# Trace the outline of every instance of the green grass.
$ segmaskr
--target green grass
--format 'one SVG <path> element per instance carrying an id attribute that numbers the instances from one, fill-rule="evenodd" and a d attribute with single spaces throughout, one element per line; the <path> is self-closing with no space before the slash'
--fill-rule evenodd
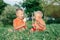
<path id="1" fill-rule="evenodd" d="M 46 26 L 47 29 L 46 30 L 42 32 L 38 32 L 30 33 L 31 34 L 28 33 L 30 28 L 33 27 L 31 25 L 31 21 L 30 21 L 27 23 L 28 29 L 22 32 L 16 31 L 13 30 L 13 26 L 8 26 L 7 24 L 7 27 L 1 27 L 0 25 L 0 40 L 60 40 L 60 24 L 50 24 Z"/>

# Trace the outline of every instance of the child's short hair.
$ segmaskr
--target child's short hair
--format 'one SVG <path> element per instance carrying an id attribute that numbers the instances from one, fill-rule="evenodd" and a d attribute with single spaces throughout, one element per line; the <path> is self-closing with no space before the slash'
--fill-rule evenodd
<path id="1" fill-rule="evenodd" d="M 23 9 L 18 8 L 17 7 L 16 12 L 20 10 L 23 11 Z"/>
<path id="2" fill-rule="evenodd" d="M 37 14 L 38 13 L 42 15 L 43 17 L 43 15 L 42 11 L 35 11 L 34 14 Z"/>

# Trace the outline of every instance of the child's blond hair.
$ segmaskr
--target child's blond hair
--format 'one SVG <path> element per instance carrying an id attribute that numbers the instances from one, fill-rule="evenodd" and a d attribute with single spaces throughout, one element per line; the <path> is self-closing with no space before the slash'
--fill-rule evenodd
<path id="1" fill-rule="evenodd" d="M 44 16 L 43 15 L 42 11 L 35 11 L 34 14 L 35 16 L 37 13 L 42 15 L 40 16 Z"/>

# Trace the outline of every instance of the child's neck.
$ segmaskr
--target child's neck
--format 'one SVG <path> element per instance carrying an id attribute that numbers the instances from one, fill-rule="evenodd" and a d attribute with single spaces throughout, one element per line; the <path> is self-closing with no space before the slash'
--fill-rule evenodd
<path id="1" fill-rule="evenodd" d="M 22 19 L 18 17 L 17 16 L 18 19 L 22 20 L 24 19 Z"/>

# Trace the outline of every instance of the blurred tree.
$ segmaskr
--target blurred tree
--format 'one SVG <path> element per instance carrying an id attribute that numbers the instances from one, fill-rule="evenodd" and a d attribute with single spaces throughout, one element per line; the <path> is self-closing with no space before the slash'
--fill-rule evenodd
<path id="1" fill-rule="evenodd" d="M 60 6 L 59 5 L 53 5 L 53 6 L 51 6 L 50 8 L 47 9 L 49 10 L 49 16 L 54 17 L 54 18 L 60 18 Z M 51 9 L 52 9 L 52 10 Z M 51 10 L 51 11 L 50 10 Z"/>
<path id="2" fill-rule="evenodd" d="M 4 9 L 4 8 L 7 4 L 2 1 L 4 0 L 0 0 L 0 16 L 1 14 Z"/>
<path id="3" fill-rule="evenodd" d="M 42 0 L 42 4 L 41 2 L 43 9 L 45 17 L 46 16 L 54 17 L 55 18 L 59 18 L 59 13 L 60 15 L 59 9 L 60 11 L 60 7 L 59 3 L 60 5 L 60 0 L 48 0 L 50 1 L 46 0 Z"/>
<path id="4" fill-rule="evenodd" d="M 41 10 L 42 12 L 41 0 L 27 0 L 23 2 L 22 7 L 25 8 L 25 12 L 29 15 L 27 16 L 30 17 L 32 16 L 32 12 L 39 10 Z"/>
<path id="5" fill-rule="evenodd" d="M 4 26 L 8 24 L 12 24 L 13 20 L 16 16 L 15 17 L 16 7 L 8 5 L 3 9 L 6 9 L 2 12 L 1 17 L 1 21 L 3 22 Z"/>

